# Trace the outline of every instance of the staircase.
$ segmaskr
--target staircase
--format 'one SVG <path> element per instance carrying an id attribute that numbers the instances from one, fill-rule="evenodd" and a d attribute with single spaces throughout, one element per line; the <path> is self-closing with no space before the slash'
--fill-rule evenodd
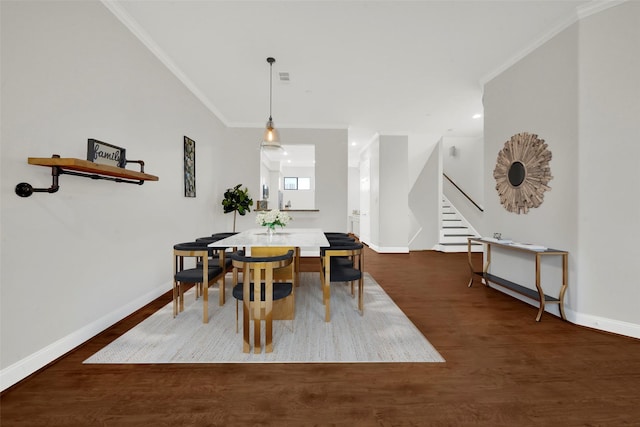
<path id="1" fill-rule="evenodd" d="M 440 229 L 440 233 L 439 244 L 434 247 L 434 250 L 450 253 L 451 252 L 467 252 L 468 248 L 468 237 L 479 237 L 480 235 L 473 228 L 457 211 L 449 202 L 446 198 L 443 198 L 442 205 L 442 221 Z M 472 243 L 471 252 L 482 252 L 482 245 L 478 243 Z"/>

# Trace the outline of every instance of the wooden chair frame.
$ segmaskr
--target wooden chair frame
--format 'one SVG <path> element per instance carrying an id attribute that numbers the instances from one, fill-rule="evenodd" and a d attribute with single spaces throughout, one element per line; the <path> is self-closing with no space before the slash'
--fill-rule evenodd
<path id="1" fill-rule="evenodd" d="M 261 321 L 265 319 L 265 350 L 268 354 L 273 351 L 273 293 L 274 271 L 293 264 L 294 252 L 290 252 L 291 256 L 282 260 L 281 256 L 263 258 L 251 257 L 238 257 L 241 259 L 232 259 L 233 266 L 242 270 L 243 282 L 243 353 L 249 353 L 251 348 L 250 335 L 250 321 L 253 320 L 254 331 L 253 335 L 254 353 L 259 355 L 262 351 L 261 336 Z M 261 301 L 260 294 L 260 288 L 263 280 L 265 284 L 265 301 Z M 254 301 L 249 300 L 253 287 Z M 249 261 L 253 258 L 259 261 Z M 291 288 L 295 288 L 293 282 Z M 273 261 L 268 258 L 275 258 Z"/>
<path id="2" fill-rule="evenodd" d="M 176 274 L 184 269 L 184 258 L 193 258 L 202 262 L 202 280 L 194 285 L 195 286 L 196 300 L 201 293 L 203 296 L 203 323 L 208 323 L 208 288 L 215 283 L 219 281 L 219 305 L 222 306 L 225 302 L 225 274 L 226 274 L 224 253 L 219 257 L 222 272 L 210 280 L 208 280 L 209 270 L 209 250 L 183 250 L 174 248 L 173 295 L 173 317 L 175 318 L 178 314 L 184 310 L 184 291 L 182 283 L 176 279 Z M 203 286 L 206 282 L 207 286 Z"/>
<path id="3" fill-rule="evenodd" d="M 321 283 L 323 294 L 323 303 L 325 306 L 325 322 L 330 322 L 330 294 L 331 272 L 331 257 L 347 257 L 351 259 L 353 263 L 353 268 L 360 271 L 360 277 L 358 280 L 358 298 L 357 305 L 361 315 L 364 315 L 364 302 L 363 298 L 364 292 L 364 252 L 363 248 L 342 248 L 336 247 L 335 249 L 327 248 L 323 250 L 324 254 L 321 257 L 321 267 L 320 271 L 321 279 Z M 351 294 L 354 298 L 354 281 L 350 281 Z"/>

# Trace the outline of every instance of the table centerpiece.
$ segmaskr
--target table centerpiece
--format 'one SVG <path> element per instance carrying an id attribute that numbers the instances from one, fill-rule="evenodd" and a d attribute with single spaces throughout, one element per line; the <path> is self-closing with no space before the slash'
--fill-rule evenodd
<path id="1" fill-rule="evenodd" d="M 293 219 L 285 212 L 283 212 L 278 209 L 272 209 L 274 210 L 259 212 L 256 217 L 256 223 L 262 226 L 267 227 L 267 233 L 272 236 L 275 232 L 275 227 L 279 226 L 283 228 Z"/>

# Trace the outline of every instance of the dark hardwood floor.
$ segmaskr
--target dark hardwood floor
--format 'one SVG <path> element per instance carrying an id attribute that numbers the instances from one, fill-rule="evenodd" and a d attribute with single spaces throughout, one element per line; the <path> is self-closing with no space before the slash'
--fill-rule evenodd
<path id="1" fill-rule="evenodd" d="M 168 294 L 148 305 L 22 382 L 3 392 L 0 398 L 1 426 L 232 426 L 255 425 L 290 426 L 555 426 L 640 426 L 640 340 L 600 332 L 577 326 L 545 313 L 540 323 L 535 322 L 536 308 L 478 284 L 467 289 L 468 273 L 466 254 L 446 254 L 428 251 L 405 254 L 378 254 L 367 249 L 365 267 L 445 358 L 447 363 L 376 364 L 250 364 L 82 365 L 82 361 L 171 300 Z"/>

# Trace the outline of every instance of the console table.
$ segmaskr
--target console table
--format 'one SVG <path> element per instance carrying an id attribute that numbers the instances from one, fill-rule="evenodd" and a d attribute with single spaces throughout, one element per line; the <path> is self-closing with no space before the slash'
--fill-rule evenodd
<path id="1" fill-rule="evenodd" d="M 560 250 L 545 248 L 544 249 L 533 246 L 527 247 L 527 245 L 508 243 L 503 243 L 498 240 L 479 237 L 468 238 L 468 259 L 471 275 L 468 287 L 472 287 L 474 276 L 479 275 L 484 279 L 486 287 L 491 282 L 500 286 L 511 290 L 525 296 L 538 302 L 539 308 L 536 321 L 540 321 L 542 315 L 546 304 L 558 304 L 562 319 L 566 320 L 564 309 L 564 297 L 568 284 L 568 252 Z M 510 281 L 495 275 L 488 273 L 490 262 L 491 264 L 491 250 L 492 246 L 527 253 L 535 256 L 535 283 L 536 289 L 532 289 Z M 542 287 L 540 270 L 541 260 L 543 256 L 562 256 L 562 285 L 558 297 L 553 297 L 545 294 Z M 471 249 L 472 242 L 477 242 L 486 245 L 485 260 L 483 271 L 479 272 L 475 270 L 472 262 Z"/>

